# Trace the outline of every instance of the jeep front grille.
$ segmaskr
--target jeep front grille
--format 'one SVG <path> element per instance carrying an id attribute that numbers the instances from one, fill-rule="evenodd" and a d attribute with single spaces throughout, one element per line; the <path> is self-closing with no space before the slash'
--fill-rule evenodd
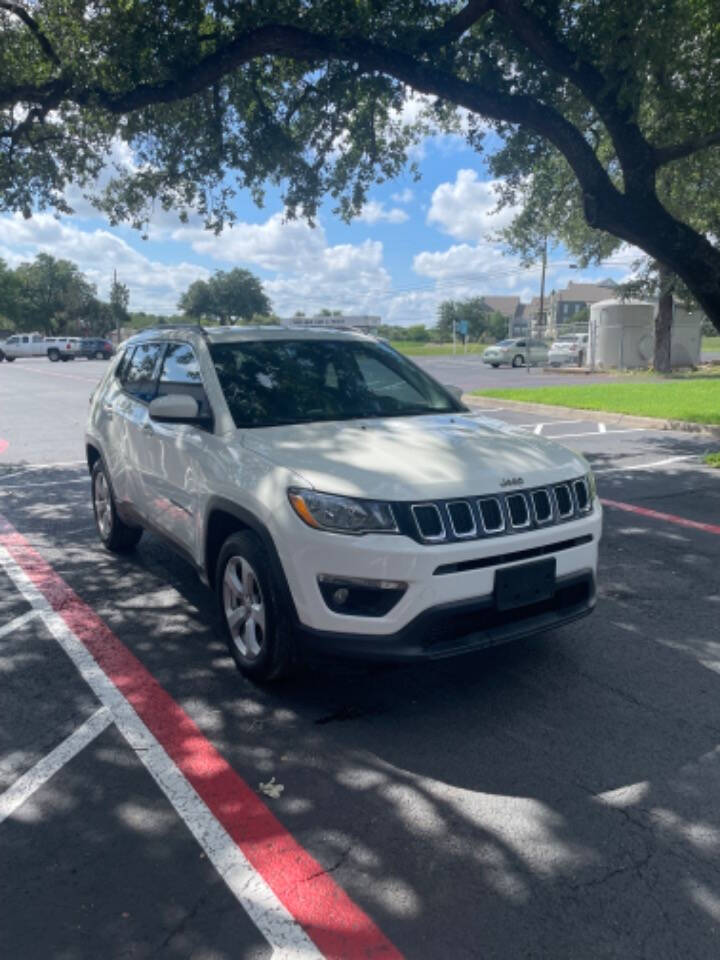
<path id="1" fill-rule="evenodd" d="M 582 477 L 569 481 L 543 487 L 486 496 L 446 500 L 435 500 L 410 504 L 404 503 L 393 504 L 401 531 L 424 543 L 431 544 L 510 535 L 560 524 L 588 515 L 594 508 L 586 478 Z"/>

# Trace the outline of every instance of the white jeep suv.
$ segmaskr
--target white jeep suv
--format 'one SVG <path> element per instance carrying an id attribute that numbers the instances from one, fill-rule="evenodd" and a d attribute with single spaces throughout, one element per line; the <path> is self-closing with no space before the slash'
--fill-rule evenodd
<path id="1" fill-rule="evenodd" d="M 86 440 L 95 515 L 100 538 L 114 552 L 134 548 L 145 528 L 163 537 L 195 566 L 202 579 L 216 591 L 227 629 L 230 652 L 243 673 L 262 681 L 287 672 L 304 651 L 393 661 L 445 657 L 533 634 L 589 614 L 594 605 L 601 512 L 589 466 L 582 457 L 541 437 L 519 436 L 500 423 L 473 415 L 456 396 L 386 344 L 361 334 L 339 331 L 262 327 L 207 329 L 182 326 L 142 332 L 124 344 L 92 397 Z"/>

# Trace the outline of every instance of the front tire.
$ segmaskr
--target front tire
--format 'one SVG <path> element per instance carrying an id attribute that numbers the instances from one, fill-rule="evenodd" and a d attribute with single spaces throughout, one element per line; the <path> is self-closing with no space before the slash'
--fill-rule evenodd
<path id="1" fill-rule="evenodd" d="M 516 355 L 512 361 L 512 367 L 516 368 L 524 365 L 524 361 L 522 355 Z"/>
<path id="2" fill-rule="evenodd" d="M 14 362 L 16 358 L 11 356 L 5 355 L 5 358 L 8 363 Z"/>
<path id="3" fill-rule="evenodd" d="M 491 365 L 494 369 L 498 369 L 499 368 L 499 364 L 495 363 L 492 363 Z"/>
<path id="4" fill-rule="evenodd" d="M 105 357 L 105 355 L 103 351 L 96 351 L 95 355 L 95 359 L 99 360 L 103 360 Z"/>
<path id="5" fill-rule="evenodd" d="M 229 649 L 239 671 L 252 680 L 260 682 L 276 680 L 290 672 L 293 665 L 293 644 L 290 624 L 281 600 L 281 593 L 266 548 L 253 532 L 247 531 L 230 535 L 220 551 L 216 573 L 216 591 L 225 627 Z"/>
<path id="6" fill-rule="evenodd" d="M 104 546 L 113 553 L 125 553 L 133 550 L 141 538 L 143 531 L 141 527 L 132 527 L 124 523 L 118 516 L 111 487 L 102 461 L 98 460 L 94 465 L 91 474 L 93 510 L 98 534 Z"/>

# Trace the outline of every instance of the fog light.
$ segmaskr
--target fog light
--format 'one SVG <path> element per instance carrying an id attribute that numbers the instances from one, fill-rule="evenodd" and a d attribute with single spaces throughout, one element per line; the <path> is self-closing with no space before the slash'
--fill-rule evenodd
<path id="1" fill-rule="evenodd" d="M 384 616 L 396 605 L 407 589 L 407 583 L 399 581 L 339 577 L 327 574 L 319 574 L 318 583 L 322 597 L 331 611 L 347 615 L 375 617 Z"/>
<path id="2" fill-rule="evenodd" d="M 344 587 L 340 587 L 333 592 L 332 597 L 335 604 L 342 606 L 347 601 L 349 594 L 348 588 Z"/>

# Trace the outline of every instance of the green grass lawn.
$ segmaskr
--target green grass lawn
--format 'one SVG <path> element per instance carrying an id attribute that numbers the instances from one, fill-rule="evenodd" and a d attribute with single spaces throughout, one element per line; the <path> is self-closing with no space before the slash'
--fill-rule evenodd
<path id="1" fill-rule="evenodd" d="M 496 389 L 473 391 L 475 395 L 514 400 L 633 415 L 682 420 L 712 424 L 720 424 L 720 377 L 705 377 L 692 379 L 665 380 L 658 382 L 599 384 L 583 386 L 568 386 L 510 389 Z"/>
<path id="2" fill-rule="evenodd" d="M 702 337 L 702 351 L 720 352 L 720 336 L 713 337 Z"/>
<path id="3" fill-rule="evenodd" d="M 706 454 L 704 460 L 705 464 L 716 468 L 720 469 L 720 452 L 713 452 Z"/>
<path id="4" fill-rule="evenodd" d="M 411 341 L 391 341 L 391 345 L 399 352 L 411 356 L 435 356 L 452 355 L 453 351 L 452 343 L 427 343 Z M 482 354 L 490 344 L 472 343 L 468 343 L 467 348 L 467 353 Z M 461 342 L 457 342 L 457 354 L 463 354 L 463 347 Z"/>

